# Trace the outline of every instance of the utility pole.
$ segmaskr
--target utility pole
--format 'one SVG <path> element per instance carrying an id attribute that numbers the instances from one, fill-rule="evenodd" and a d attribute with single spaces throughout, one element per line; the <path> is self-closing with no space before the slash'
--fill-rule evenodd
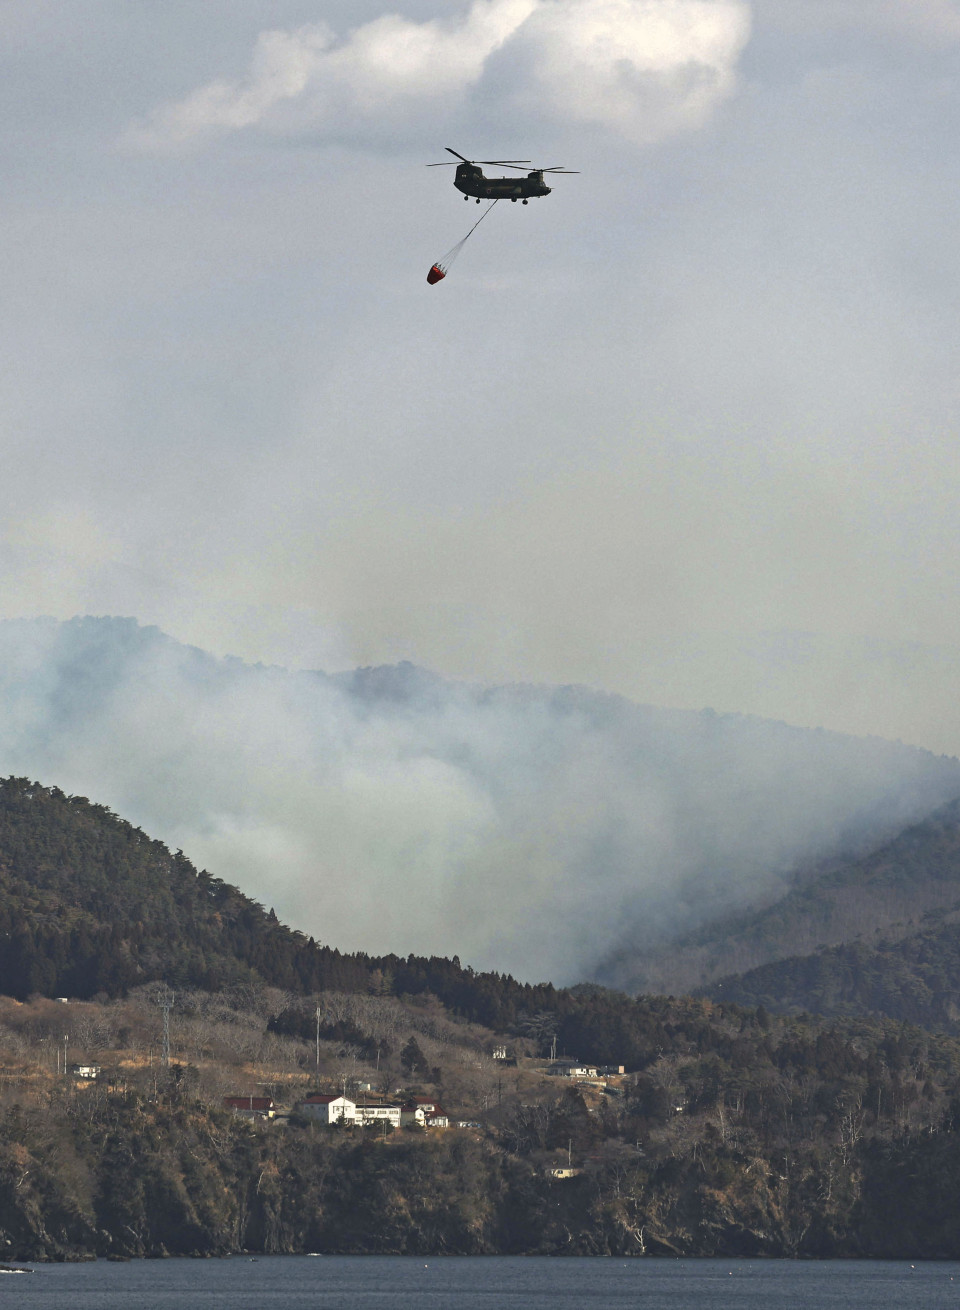
<path id="1" fill-rule="evenodd" d="M 318 1091 L 319 1089 L 319 1074 L 320 1052 L 320 1027 L 322 1011 L 322 1007 L 318 1005 L 316 1009 L 316 1076 Z"/>
<path id="2" fill-rule="evenodd" d="M 170 1064 L 170 1011 L 175 1002 L 175 995 L 164 982 L 156 996 L 156 1002 L 163 1012 L 163 1038 L 162 1045 L 161 1066 L 168 1069 Z"/>

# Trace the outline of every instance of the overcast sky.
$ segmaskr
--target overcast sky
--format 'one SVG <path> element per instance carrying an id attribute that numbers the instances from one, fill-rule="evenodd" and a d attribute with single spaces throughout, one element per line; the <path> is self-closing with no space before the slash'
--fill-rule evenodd
<path id="1" fill-rule="evenodd" d="M 454 677 L 585 682 L 659 704 L 744 710 L 960 751 L 960 607 L 958 121 L 960 5 L 951 0 L 431 0 L 203 0 L 4 0 L 0 10 L 0 350 L 0 617 L 126 613 L 221 655 L 331 669 L 410 658 Z M 519 157 L 581 171 L 529 206 L 498 204 L 443 283 L 429 288 L 425 273 L 480 214 L 453 189 L 453 169 L 424 169 L 450 146 L 472 157 Z"/>

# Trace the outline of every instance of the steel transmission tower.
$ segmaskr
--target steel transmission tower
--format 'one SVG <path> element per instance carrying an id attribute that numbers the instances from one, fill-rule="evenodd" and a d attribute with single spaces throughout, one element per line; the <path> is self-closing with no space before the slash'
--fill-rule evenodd
<path id="1" fill-rule="evenodd" d="M 170 1011 L 175 1002 L 175 992 L 174 994 L 164 982 L 157 994 L 156 1002 L 163 1012 L 163 1033 L 161 1063 L 162 1067 L 169 1068 L 170 1062 Z"/>

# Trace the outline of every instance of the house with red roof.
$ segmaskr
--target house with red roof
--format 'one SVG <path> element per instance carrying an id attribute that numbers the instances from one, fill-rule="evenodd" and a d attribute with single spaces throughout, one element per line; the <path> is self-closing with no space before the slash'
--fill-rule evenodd
<path id="1" fill-rule="evenodd" d="M 239 1116 L 257 1120 L 270 1120 L 274 1118 L 276 1111 L 276 1107 L 273 1098 L 251 1095 L 227 1096 L 223 1098 L 224 1105 Z"/>
<path id="2" fill-rule="evenodd" d="M 297 1113 L 327 1124 L 356 1122 L 357 1116 L 356 1103 L 342 1095 L 313 1093 L 296 1104 L 295 1109 Z"/>

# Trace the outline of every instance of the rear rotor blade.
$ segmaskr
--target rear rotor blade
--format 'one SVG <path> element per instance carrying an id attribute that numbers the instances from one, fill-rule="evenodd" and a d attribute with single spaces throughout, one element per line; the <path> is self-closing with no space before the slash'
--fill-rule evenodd
<path id="1" fill-rule="evenodd" d="M 552 166 L 554 167 L 538 170 L 538 171 L 546 173 L 562 173 L 579 174 L 580 170 L 569 170 L 561 166 Z"/>

